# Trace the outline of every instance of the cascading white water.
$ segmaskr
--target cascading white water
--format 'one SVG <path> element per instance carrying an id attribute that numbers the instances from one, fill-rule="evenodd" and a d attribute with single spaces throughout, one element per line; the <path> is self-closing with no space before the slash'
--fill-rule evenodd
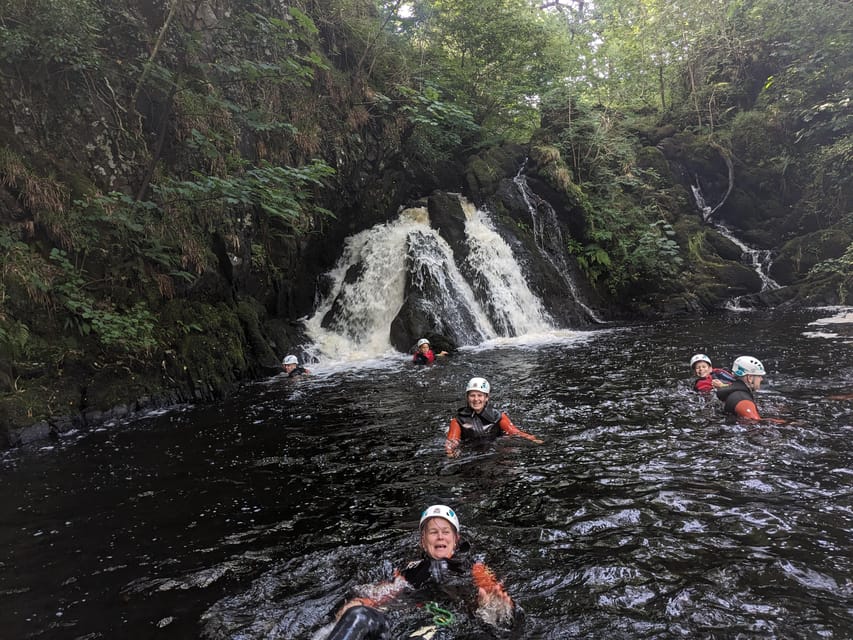
<path id="1" fill-rule="evenodd" d="M 402 304 L 406 276 L 405 249 L 406 238 L 413 228 L 423 227 L 425 223 L 417 221 L 419 216 L 426 218 L 426 210 L 409 210 L 395 222 L 376 226 L 348 238 L 345 243 L 343 253 L 333 270 L 327 274 L 332 282 L 331 294 L 321 301 L 315 313 L 305 321 L 306 332 L 314 344 L 308 351 L 316 358 L 342 360 L 367 358 L 390 351 L 389 332 L 390 323 Z M 337 300 L 338 316 L 334 330 L 323 328 L 322 321 Z M 360 263 L 362 270 L 353 282 L 346 282 L 347 272 Z"/>
<path id="2" fill-rule="evenodd" d="M 429 299 L 419 301 L 417 311 L 430 326 L 456 340 L 459 345 L 476 344 L 498 337 L 509 337 L 554 330 L 554 325 L 540 301 L 530 290 L 508 245 L 495 231 L 486 213 L 461 198 L 466 218 L 465 230 L 469 252 L 465 272 L 471 274 L 473 289 L 458 270 L 451 247 L 430 225 L 426 208 L 404 209 L 397 220 L 371 228 L 347 239 L 342 256 L 328 276 L 331 283 L 329 295 L 320 302 L 315 313 L 305 321 L 306 333 L 314 344 L 305 350 L 319 360 L 361 360 L 385 355 L 394 351 L 389 339 L 392 323 L 412 291 L 429 295 Z"/>
<path id="3" fill-rule="evenodd" d="M 487 306 L 487 312 L 501 336 L 513 336 L 546 331 L 554 328 L 553 321 L 546 312 L 541 302 L 530 289 L 520 270 L 510 247 L 495 230 L 487 214 L 477 208 L 471 203 L 463 200 L 462 204 L 466 217 L 465 231 L 470 251 L 466 261 L 475 275 L 475 286 L 481 293 L 481 304 Z"/>
<path id="4" fill-rule="evenodd" d="M 702 215 L 703 221 L 709 222 L 714 211 L 706 202 L 699 186 L 697 185 L 691 185 L 691 189 L 693 193 L 694 199 Z"/>
<path id="5" fill-rule="evenodd" d="M 553 207 L 546 201 L 540 199 L 540 206 L 536 206 L 533 202 L 530 188 L 523 173 L 524 164 L 515 176 L 514 182 L 518 188 L 531 215 L 534 239 L 535 243 L 541 254 L 554 268 L 564 281 L 575 302 L 587 315 L 594 322 L 603 323 L 596 313 L 581 300 L 578 290 L 565 259 L 564 252 L 565 248 L 559 223 Z"/>
<path id="6" fill-rule="evenodd" d="M 429 297 L 421 300 L 419 311 L 436 332 L 452 337 L 458 344 L 479 343 L 497 335 L 488 316 L 477 302 L 474 293 L 457 268 L 451 248 L 436 231 L 423 224 L 425 227 L 413 230 L 408 234 L 406 250 L 409 266 L 408 271 L 412 290 L 429 293 Z"/>
<path id="7" fill-rule="evenodd" d="M 695 185 L 691 185 L 695 201 L 703 216 L 703 220 L 709 223 L 722 235 L 738 246 L 761 280 L 761 291 L 774 290 L 782 287 L 769 276 L 769 270 L 772 264 L 772 258 L 770 250 L 761 250 L 750 247 L 734 235 L 732 231 L 723 224 L 712 220 L 711 215 L 717 208 L 712 209 L 706 204 L 700 188 Z M 725 307 L 731 310 L 742 310 L 739 303 L 742 295 L 726 303 Z"/>

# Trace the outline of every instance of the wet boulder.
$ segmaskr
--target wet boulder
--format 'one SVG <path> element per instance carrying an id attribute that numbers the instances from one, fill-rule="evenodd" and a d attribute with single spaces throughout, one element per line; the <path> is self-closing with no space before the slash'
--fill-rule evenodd
<path id="1" fill-rule="evenodd" d="M 392 344 L 398 350 L 407 351 L 419 338 L 430 335 L 444 336 L 454 344 L 476 343 L 486 339 L 479 322 L 468 305 L 464 303 L 465 297 L 458 275 L 453 273 L 452 264 L 438 259 L 432 260 L 430 256 L 438 258 L 444 253 L 433 235 L 414 234 L 408 238 L 407 258 L 407 274 L 403 304 L 391 324 L 389 337 Z"/>

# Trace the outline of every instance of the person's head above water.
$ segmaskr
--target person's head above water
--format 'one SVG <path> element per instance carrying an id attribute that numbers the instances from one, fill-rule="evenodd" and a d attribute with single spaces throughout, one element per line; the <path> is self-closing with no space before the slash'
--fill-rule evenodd
<path id="1" fill-rule="evenodd" d="M 710 359 L 707 355 L 699 353 L 693 356 L 690 361 L 690 366 L 697 377 L 704 377 L 710 374 L 712 370 L 712 364 Z"/>
<path id="2" fill-rule="evenodd" d="M 758 391 L 758 389 L 761 385 L 761 381 L 767 373 L 760 359 L 749 356 L 741 356 L 732 363 L 732 373 L 742 380 L 748 387 L 754 391 Z"/>
<path id="3" fill-rule="evenodd" d="M 733 374 L 738 377 L 742 377 L 750 375 L 757 376 L 766 376 L 766 371 L 761 361 L 754 357 L 750 356 L 741 356 L 736 358 L 733 364 L 732 369 Z"/>
<path id="4" fill-rule="evenodd" d="M 298 358 L 294 355 L 287 355 L 282 362 L 282 366 L 287 374 L 298 367 Z"/>
<path id="5" fill-rule="evenodd" d="M 466 400 L 469 407 L 476 412 L 482 411 L 488 401 L 490 390 L 490 384 L 485 378 L 475 377 L 470 379 L 466 387 Z"/>
<path id="6" fill-rule="evenodd" d="M 430 341 L 425 338 L 421 338 L 417 343 L 417 349 L 424 353 L 430 350 Z"/>
<path id="7" fill-rule="evenodd" d="M 760 360 L 751 356 L 741 356 L 735 359 L 732 368 L 732 373 L 737 377 L 742 379 L 751 389 L 756 390 L 760 387 L 761 381 L 766 374 L 766 370 Z"/>
<path id="8" fill-rule="evenodd" d="M 432 505 L 423 511 L 420 520 L 420 544 L 426 554 L 433 559 L 447 559 L 453 556 L 458 546 L 460 523 L 455 511 L 446 505 Z"/>

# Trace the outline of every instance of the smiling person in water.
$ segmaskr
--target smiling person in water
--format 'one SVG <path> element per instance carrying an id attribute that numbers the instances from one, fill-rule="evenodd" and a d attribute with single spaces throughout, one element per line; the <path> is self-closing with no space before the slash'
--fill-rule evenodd
<path id="1" fill-rule="evenodd" d="M 433 505 L 422 511 L 419 528 L 422 559 L 410 563 L 401 571 L 396 571 L 391 581 L 359 588 L 358 596 L 347 601 L 337 613 L 337 622 L 325 640 L 384 640 L 402 637 L 397 633 L 392 634 L 391 624 L 385 614 L 387 606 L 407 592 L 416 605 L 431 615 L 433 624 L 404 637 L 415 638 L 433 637 L 437 626 L 451 626 L 455 620 L 454 613 L 447 609 L 459 609 L 455 604 L 461 601 L 481 620 L 494 627 L 505 628 L 512 626 L 515 621 L 516 607 L 501 583 L 484 563 L 469 557 L 470 545 L 460 537 L 460 522 L 454 510 L 444 505 Z"/>
<path id="2" fill-rule="evenodd" d="M 690 366 L 697 378 L 694 382 L 693 389 L 700 392 L 705 393 L 711 392 L 715 389 L 724 387 L 734 382 L 735 378 L 731 372 L 721 368 L 713 368 L 710 358 L 704 354 L 695 354 L 690 361 Z"/>
<path id="3" fill-rule="evenodd" d="M 446 437 L 445 448 L 447 455 L 451 457 L 458 455 L 460 443 L 467 441 L 481 441 L 494 439 L 504 434 L 521 437 L 542 445 L 542 440 L 521 430 L 513 424 L 507 414 L 489 405 L 490 384 L 485 378 L 476 377 L 470 379 L 466 388 L 466 406 L 459 409 L 455 417 L 451 418 L 449 430 Z"/>
<path id="4" fill-rule="evenodd" d="M 449 353 L 446 351 L 442 351 L 436 354 L 432 351 L 429 340 L 425 338 L 421 338 L 417 343 L 417 350 L 413 356 L 413 362 L 417 364 L 432 364 L 435 360 L 436 356 L 445 356 Z"/>

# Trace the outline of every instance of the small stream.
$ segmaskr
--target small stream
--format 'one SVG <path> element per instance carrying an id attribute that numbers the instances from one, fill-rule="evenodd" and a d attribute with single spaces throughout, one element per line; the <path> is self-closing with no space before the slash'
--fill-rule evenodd
<path id="1" fill-rule="evenodd" d="M 0 455 L 0 638 L 311 639 L 353 586 L 389 578 L 393 568 L 414 557 L 419 510 L 436 501 L 456 507 L 466 536 L 484 556 L 526 614 L 523 638 L 853 638 L 853 400 L 841 398 L 853 392 L 853 323 L 810 324 L 834 315 L 834 310 L 752 312 L 498 340 L 462 351 L 428 368 L 416 368 L 405 355 L 321 366 L 307 379 L 264 379 L 217 405 L 183 407 L 8 452 Z M 757 401 L 762 414 L 787 418 L 786 425 L 744 426 L 722 417 L 714 401 L 692 393 L 688 359 L 694 352 L 707 352 L 719 367 L 746 353 L 760 357 L 769 371 Z M 492 381 L 492 402 L 546 444 L 506 438 L 450 461 L 443 452 L 444 433 L 467 380 L 480 374 Z M 457 626 L 441 631 L 435 639 L 483 637 L 477 623 L 461 616 Z M 404 612 L 405 623 L 424 624 L 424 611 Z"/>

